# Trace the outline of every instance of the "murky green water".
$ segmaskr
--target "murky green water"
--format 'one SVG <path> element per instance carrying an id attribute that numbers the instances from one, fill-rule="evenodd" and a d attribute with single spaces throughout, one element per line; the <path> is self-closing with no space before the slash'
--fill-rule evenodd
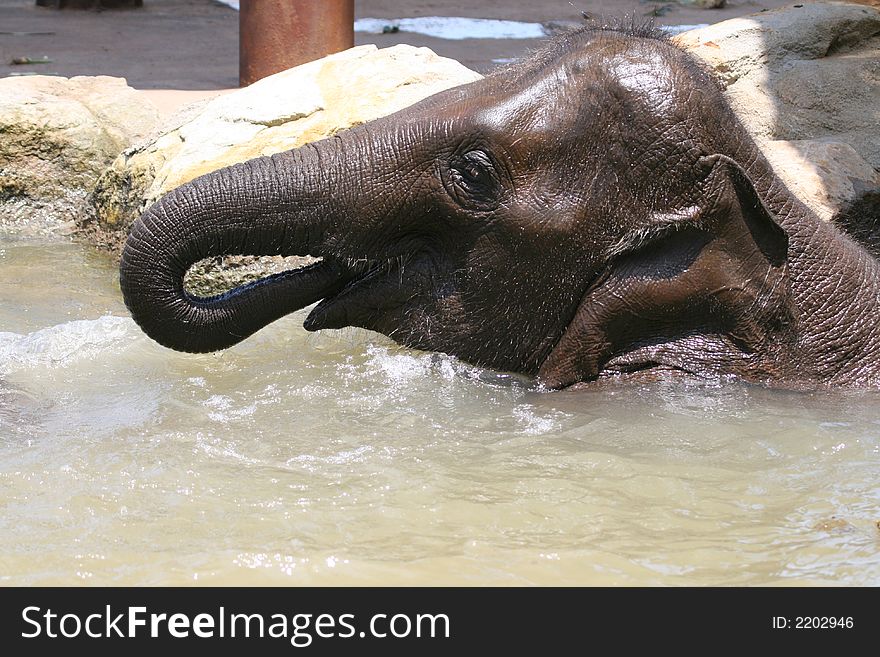
<path id="1" fill-rule="evenodd" d="M 543 393 L 507 377 L 473 368 L 448 357 L 402 350 L 380 336 L 354 331 L 306 334 L 300 312 L 220 355 L 179 355 L 149 342 L 126 315 L 116 284 L 116 270 L 102 257 L 76 245 L 4 238 L 0 240 L 0 581 L 7 584 L 142 584 L 219 583 L 290 584 L 880 584 L 880 393 L 790 394 L 743 386 L 672 382 L 608 390 Z"/>

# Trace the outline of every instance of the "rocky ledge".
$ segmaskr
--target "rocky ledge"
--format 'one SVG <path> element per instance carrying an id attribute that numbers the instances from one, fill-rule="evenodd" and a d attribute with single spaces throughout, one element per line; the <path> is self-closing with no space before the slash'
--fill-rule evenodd
<path id="1" fill-rule="evenodd" d="M 122 79 L 101 76 L 67 78 L 44 76 L 0 78 L 0 228 L 25 232 L 68 231 L 74 228 L 74 218 L 81 213 L 101 174 L 123 150 L 155 129 L 160 114 Z"/>
<path id="2" fill-rule="evenodd" d="M 211 100 L 193 116 L 189 115 L 152 140 L 141 143 L 123 152 L 99 178 L 91 198 L 93 218 L 106 233 L 124 233 L 133 221 L 150 204 L 170 190 L 200 175 L 237 162 L 298 147 L 306 143 L 328 137 L 342 130 L 395 112 L 439 91 L 475 80 L 481 77 L 455 61 L 438 56 L 429 49 L 402 45 L 381 49 L 367 44 L 268 77 L 250 86 Z"/>
<path id="3" fill-rule="evenodd" d="M 825 220 L 872 190 L 880 189 L 880 9 L 856 4 L 825 2 L 800 4 L 729 20 L 673 37 L 675 42 L 689 51 L 713 71 L 726 88 L 725 95 L 747 128 L 751 131 L 778 174 L 794 192 Z"/>

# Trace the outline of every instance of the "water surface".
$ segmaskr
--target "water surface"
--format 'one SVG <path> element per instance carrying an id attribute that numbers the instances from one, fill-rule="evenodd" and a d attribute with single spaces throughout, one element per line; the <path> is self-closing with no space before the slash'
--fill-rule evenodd
<path id="1" fill-rule="evenodd" d="M 223 354 L 180 355 L 153 344 L 126 315 L 111 262 L 79 245 L 1 237 L 0 256 L 0 582 L 7 584 L 664 584 L 880 584 L 880 416 L 877 393 L 783 393 L 733 383 L 676 381 L 592 391 L 542 392 L 521 379 L 474 368 L 449 357 L 402 349 L 379 335 L 353 330 L 307 334 L 301 327 L 303 312 L 286 318 Z"/>

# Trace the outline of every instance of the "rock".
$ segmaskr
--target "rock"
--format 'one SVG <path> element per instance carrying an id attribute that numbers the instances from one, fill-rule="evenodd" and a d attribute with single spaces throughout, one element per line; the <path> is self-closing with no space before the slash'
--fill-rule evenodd
<path id="1" fill-rule="evenodd" d="M 159 113 L 122 79 L 109 77 L 78 77 L 31 76 L 0 79 L 0 227 L 38 227 L 50 229 L 67 224 L 81 207 L 100 175 L 124 149 L 153 130 L 159 119 Z"/>
<path id="2" fill-rule="evenodd" d="M 880 173 L 861 157 L 851 145 L 839 142 L 802 140 L 798 141 L 771 141 L 762 143 L 763 152 L 777 173 L 796 196 L 806 203 L 824 220 L 829 220 L 839 211 L 853 201 L 874 190 L 880 190 Z"/>
<path id="3" fill-rule="evenodd" d="M 149 205 L 168 191 L 200 175 L 237 162 L 298 147 L 306 143 L 331 136 L 339 131 L 392 113 L 442 90 L 479 79 L 480 75 L 452 60 L 440 57 L 428 49 L 402 45 L 381 49 L 367 44 L 267 77 L 247 87 L 209 101 L 197 114 L 177 123 L 155 139 L 125 151 L 101 177 L 92 198 L 95 219 L 103 230 L 124 235 L 131 223 Z"/>
<path id="4" fill-rule="evenodd" d="M 752 133 L 761 142 L 782 140 L 799 144 L 797 150 L 804 151 L 806 139 L 847 144 L 875 169 L 880 170 L 880 59 L 880 10 L 859 4 L 839 3 L 804 3 L 722 22 L 678 35 L 673 38 L 715 72 L 726 87 L 726 95 L 734 109 Z"/>
<path id="5" fill-rule="evenodd" d="M 184 276 L 184 285 L 188 292 L 197 296 L 208 297 L 226 292 L 236 287 L 270 275 L 303 267 L 319 260 L 308 256 L 296 256 L 283 257 L 275 256 L 224 256 L 205 259 L 195 264 Z"/>

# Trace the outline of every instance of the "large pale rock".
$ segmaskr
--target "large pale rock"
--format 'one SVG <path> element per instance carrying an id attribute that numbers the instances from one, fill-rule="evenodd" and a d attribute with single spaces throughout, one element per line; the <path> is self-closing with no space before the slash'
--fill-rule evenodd
<path id="1" fill-rule="evenodd" d="M 120 78 L 104 77 L 78 77 L 30 76 L 0 79 L 0 226 L 39 226 L 43 228 L 57 227 L 60 222 L 71 221 L 100 175 L 124 149 L 153 130 L 159 119 L 158 111 Z"/>
<path id="2" fill-rule="evenodd" d="M 735 111 L 760 144 L 773 166 L 794 191 L 823 217 L 855 198 L 868 186 L 876 183 L 880 160 L 880 10 L 859 4 L 843 3 L 806 3 L 734 19 L 680 34 L 673 39 L 712 69 L 726 86 L 725 94 Z"/>
<path id="3" fill-rule="evenodd" d="M 764 153 L 777 173 L 796 196 L 807 203 L 822 219 L 829 220 L 841 209 L 868 192 L 880 189 L 880 173 L 868 163 L 849 145 L 844 143 L 809 140 L 797 141 L 769 141 L 762 144 Z"/>
<path id="4" fill-rule="evenodd" d="M 168 191 L 200 175 L 237 162 L 290 149 L 333 135 L 339 131 L 392 113 L 442 90 L 479 79 L 480 75 L 452 60 L 440 57 L 428 49 L 402 45 L 380 50 L 371 45 L 354 48 L 268 77 L 248 87 L 212 100 L 199 111 L 154 140 L 125 151 L 103 175 L 93 196 L 96 217 L 105 230 L 124 230 L 146 207 Z"/>

